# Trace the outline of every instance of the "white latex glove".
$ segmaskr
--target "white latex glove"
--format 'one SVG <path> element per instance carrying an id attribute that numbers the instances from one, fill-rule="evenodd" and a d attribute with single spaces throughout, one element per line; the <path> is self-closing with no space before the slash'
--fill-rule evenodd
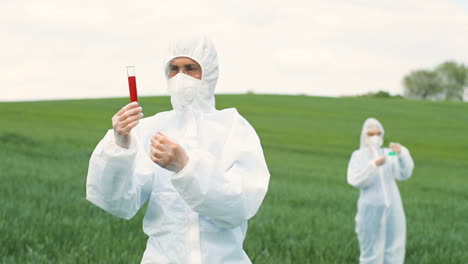
<path id="1" fill-rule="evenodd" d="M 151 141 L 151 149 L 150 158 L 156 163 L 160 166 L 174 172 L 178 172 L 184 168 L 189 159 L 184 149 L 178 144 L 174 142 L 162 133 L 158 132 L 158 133 L 154 135 Z"/>
<path id="2" fill-rule="evenodd" d="M 401 149 L 402 145 L 398 143 L 390 143 L 389 146 L 389 148 L 393 151 L 397 153 L 400 153 L 401 151 Z"/>
<path id="3" fill-rule="evenodd" d="M 380 166 L 384 164 L 385 162 L 385 156 L 383 156 L 379 158 L 374 161 L 377 166 Z"/>
<path id="4" fill-rule="evenodd" d="M 118 111 L 113 117 L 112 120 L 115 139 L 116 144 L 124 148 L 128 148 L 130 145 L 130 132 L 139 122 L 139 121 L 143 116 L 142 109 L 137 102 L 131 102 Z"/>

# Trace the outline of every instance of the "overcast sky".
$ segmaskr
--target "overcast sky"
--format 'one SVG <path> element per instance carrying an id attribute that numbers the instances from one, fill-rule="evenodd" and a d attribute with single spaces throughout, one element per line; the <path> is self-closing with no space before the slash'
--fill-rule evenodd
<path id="1" fill-rule="evenodd" d="M 448 59 L 468 64 L 468 0 L 376 0 L 234 1 L 156 1 L 84 0 L 74 1 L 52 0 L 1 0 L 0 5 L 0 74 L 1 86 L 0 101 L 127 96 L 128 92 L 125 65 L 136 65 L 139 94 L 147 96 L 167 94 L 162 66 L 162 62 L 169 40 L 185 32 L 205 33 L 214 41 L 218 51 L 220 63 L 220 76 L 217 93 L 243 93 L 250 91 L 257 93 L 302 94 L 326 96 L 350 95 L 382 90 L 395 94 L 402 93 L 401 78 L 410 71 L 421 68 L 431 68 Z"/>

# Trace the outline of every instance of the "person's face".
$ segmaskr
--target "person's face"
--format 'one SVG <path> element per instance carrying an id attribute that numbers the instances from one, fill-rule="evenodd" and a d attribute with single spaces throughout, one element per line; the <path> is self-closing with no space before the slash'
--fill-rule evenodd
<path id="1" fill-rule="evenodd" d="M 188 75 L 197 79 L 201 80 L 202 76 L 202 71 L 200 65 L 195 61 L 187 57 L 180 57 L 173 59 L 169 64 L 169 70 L 168 77 L 169 79 L 173 77 L 179 73 L 184 73 Z"/>
<path id="2" fill-rule="evenodd" d="M 367 132 L 367 136 L 369 136 L 369 137 L 377 135 L 380 136 L 382 135 L 382 132 L 376 128 L 374 128 L 372 129 Z"/>

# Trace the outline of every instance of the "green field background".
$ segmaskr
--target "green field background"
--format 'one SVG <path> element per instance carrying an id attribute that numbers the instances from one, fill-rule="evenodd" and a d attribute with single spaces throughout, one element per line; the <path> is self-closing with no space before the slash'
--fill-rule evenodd
<path id="1" fill-rule="evenodd" d="M 222 95 L 216 97 L 218 109 L 234 107 L 254 126 L 261 139 L 271 176 L 269 190 L 260 211 L 249 223 L 249 228 L 244 247 L 254 263 L 300 264 L 305 263 L 358 263 L 358 244 L 354 230 L 354 220 L 358 191 L 346 183 L 346 169 L 351 154 L 359 145 L 359 136 L 362 124 L 367 117 L 375 117 L 382 122 L 386 130 L 385 142 L 399 142 L 408 147 L 415 161 L 415 168 L 412 178 L 399 184 L 406 213 L 408 229 L 406 263 L 435 263 L 439 264 L 468 263 L 468 103 L 416 101 L 397 99 L 341 98 L 324 98 L 300 96 L 247 95 Z M 146 237 L 142 230 L 142 220 L 146 207 L 129 221 L 118 219 L 103 211 L 85 200 L 85 184 L 89 157 L 97 143 L 111 126 L 111 116 L 127 102 L 126 98 L 112 99 L 0 103 L 0 263 L 139 263 L 146 244 Z M 140 101 L 146 116 L 171 109 L 168 97 L 143 97 Z"/>

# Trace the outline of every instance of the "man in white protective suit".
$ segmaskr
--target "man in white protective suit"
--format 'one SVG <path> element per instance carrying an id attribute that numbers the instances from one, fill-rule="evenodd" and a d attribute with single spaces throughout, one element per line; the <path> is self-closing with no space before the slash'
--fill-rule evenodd
<path id="1" fill-rule="evenodd" d="M 98 144 L 91 157 L 88 172 L 86 190 L 87 200 L 117 217 L 129 219 L 149 200 L 149 204 L 143 222 L 143 229 L 149 238 L 141 263 L 174 263 L 189 264 L 251 263 L 243 248 L 243 243 L 247 230 L 247 221 L 256 214 L 266 194 L 270 176 L 259 139 L 253 127 L 233 108 L 216 111 L 214 93 L 218 75 L 217 53 L 211 41 L 205 37 L 183 38 L 171 45 L 166 62 L 165 72 L 173 110 L 142 119 L 142 108 L 135 102 L 125 105 L 112 119 L 113 127 Z"/>
<path id="2" fill-rule="evenodd" d="M 384 130 L 379 121 L 373 118 L 369 118 L 365 122 L 361 133 L 360 148 L 353 152 L 347 171 L 347 180 L 349 184 L 360 189 L 360 193 L 356 218 L 356 228 L 360 249 L 360 264 L 404 264 L 406 236 L 406 222 L 402 203 L 396 180 L 405 180 L 411 176 L 414 166 L 412 158 L 407 148 L 397 143 L 390 143 L 390 148 L 381 148 L 383 142 Z"/>

